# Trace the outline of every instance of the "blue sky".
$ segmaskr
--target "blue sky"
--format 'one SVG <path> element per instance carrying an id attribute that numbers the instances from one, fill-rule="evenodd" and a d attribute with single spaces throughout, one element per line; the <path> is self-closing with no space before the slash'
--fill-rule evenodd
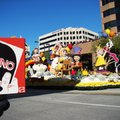
<path id="1" fill-rule="evenodd" d="M 99 0 L 0 0 L 0 37 L 7 37 L 14 36 L 19 37 L 20 35 L 25 38 L 28 45 L 30 45 L 32 51 L 34 49 L 33 48 L 37 47 L 37 43 L 33 42 L 37 40 L 39 36 L 53 31 L 61 28 L 72 27 L 84 27 L 98 33 L 102 31 L 101 24 L 101 18 L 100 11 Z"/>

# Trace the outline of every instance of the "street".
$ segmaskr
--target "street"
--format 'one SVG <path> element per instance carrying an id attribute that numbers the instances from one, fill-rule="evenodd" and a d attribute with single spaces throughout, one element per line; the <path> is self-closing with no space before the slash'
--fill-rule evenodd
<path id="1" fill-rule="evenodd" d="M 106 90 L 90 91 L 70 90 L 49 90 L 33 89 L 29 89 L 25 95 L 9 96 L 8 97 L 11 105 L 9 109 L 6 111 L 4 113 L 0 120 L 49 120 L 119 120 L 120 118 L 120 94 L 119 89 L 115 90 Z M 34 94 L 30 94 L 31 91 Z"/>

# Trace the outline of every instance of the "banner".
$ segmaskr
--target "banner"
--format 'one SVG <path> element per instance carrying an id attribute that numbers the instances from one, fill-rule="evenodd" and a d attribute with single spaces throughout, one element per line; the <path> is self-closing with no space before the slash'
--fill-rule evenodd
<path id="1" fill-rule="evenodd" d="M 23 38 L 0 38 L 0 94 L 9 94 L 20 93 L 24 93 L 25 91 L 25 50 L 25 39 Z"/>

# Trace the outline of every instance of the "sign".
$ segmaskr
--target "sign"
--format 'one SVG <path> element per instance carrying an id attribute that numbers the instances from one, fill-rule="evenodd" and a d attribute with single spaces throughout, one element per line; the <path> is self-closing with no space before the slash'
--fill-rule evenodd
<path id="1" fill-rule="evenodd" d="M 0 95 L 3 94 L 7 94 L 20 93 L 24 93 L 25 91 L 25 51 L 24 53 L 25 47 L 25 39 L 23 38 L 0 38 Z"/>

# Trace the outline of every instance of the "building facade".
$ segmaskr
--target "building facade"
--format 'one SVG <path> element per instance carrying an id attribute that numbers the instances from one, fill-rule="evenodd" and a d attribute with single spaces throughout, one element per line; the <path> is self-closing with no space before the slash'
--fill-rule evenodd
<path id="1" fill-rule="evenodd" d="M 120 0 L 100 0 L 100 6 L 102 21 L 102 27 L 103 31 L 108 28 L 110 28 L 117 33 L 120 33 Z"/>
<path id="2" fill-rule="evenodd" d="M 41 52 L 50 50 L 57 42 L 59 42 L 63 45 L 65 46 L 70 43 L 74 44 L 78 43 L 82 42 L 80 43 L 84 42 L 97 39 L 98 37 L 98 33 L 96 33 L 92 31 L 85 28 L 79 27 L 81 28 L 74 28 L 70 27 L 68 28 L 63 28 L 49 33 L 41 36 L 39 38 L 39 51 Z"/>

